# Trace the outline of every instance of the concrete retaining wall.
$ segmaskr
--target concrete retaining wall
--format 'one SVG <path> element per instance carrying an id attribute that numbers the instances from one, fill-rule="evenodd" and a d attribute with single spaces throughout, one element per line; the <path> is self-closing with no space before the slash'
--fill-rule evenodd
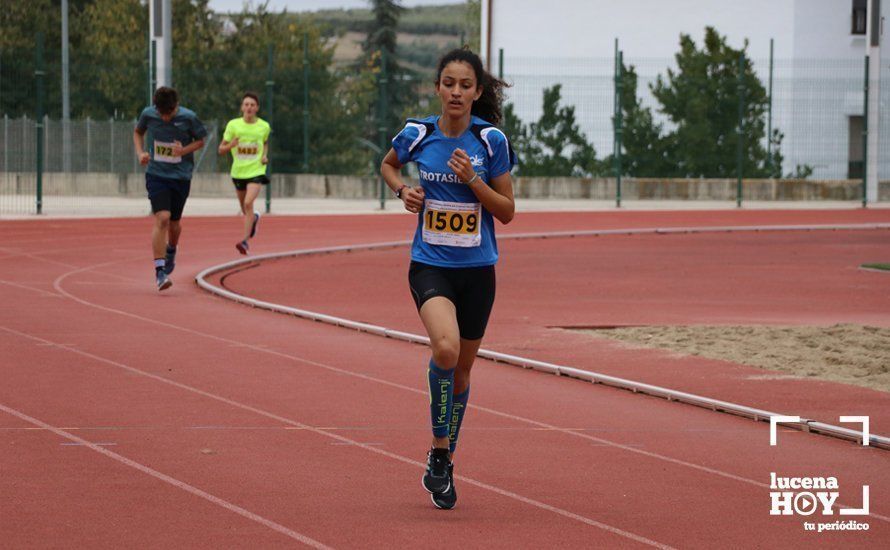
<path id="1" fill-rule="evenodd" d="M 271 177 L 273 197 L 374 199 L 379 196 L 378 179 L 369 177 L 305 174 L 276 174 Z M 622 198 L 626 200 L 734 200 L 736 195 L 736 179 L 680 179 L 624 178 L 622 182 Z M 743 181 L 743 200 L 861 200 L 861 180 L 822 181 L 814 180 L 771 180 L 752 179 Z M 140 197 L 145 195 L 144 175 L 139 173 L 45 173 L 44 178 L 44 193 L 48 195 L 64 195 L 118 197 Z M 614 178 L 519 178 L 514 181 L 515 196 L 519 198 L 533 198 L 614 200 L 616 184 Z M 233 187 L 228 174 L 195 174 L 191 194 L 196 197 L 232 197 Z M 5 187 L 20 189 L 25 193 L 34 186 L 34 173 L 4 173 Z M 890 201 L 890 181 L 882 181 L 879 187 L 879 201 Z"/>

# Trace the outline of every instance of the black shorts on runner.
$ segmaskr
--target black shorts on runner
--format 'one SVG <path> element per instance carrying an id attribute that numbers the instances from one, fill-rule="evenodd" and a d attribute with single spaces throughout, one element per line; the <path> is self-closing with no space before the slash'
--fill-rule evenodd
<path id="1" fill-rule="evenodd" d="M 240 191 L 245 191 L 248 183 L 254 183 L 264 185 L 268 185 L 270 182 L 269 178 L 265 175 L 261 175 L 250 178 L 244 179 L 233 178 L 233 183 L 236 189 Z"/>
<path id="2" fill-rule="evenodd" d="M 181 219 L 184 207 L 190 192 L 190 180 L 166 178 L 146 173 L 146 188 L 152 209 L 152 213 L 156 213 L 162 211 L 169 211 L 171 214 L 170 219 L 176 221 Z"/>
<path id="3" fill-rule="evenodd" d="M 495 298 L 496 282 L 494 266 L 463 268 L 452 268 L 440 267 L 412 261 L 409 268 L 409 284 L 412 295 L 418 310 L 428 300 L 436 296 L 445 297 L 455 305 L 460 337 L 469 341 L 483 338 Z"/>

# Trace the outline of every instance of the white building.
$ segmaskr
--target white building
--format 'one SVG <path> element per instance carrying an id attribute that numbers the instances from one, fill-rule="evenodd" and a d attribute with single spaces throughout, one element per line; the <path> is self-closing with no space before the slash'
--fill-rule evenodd
<path id="1" fill-rule="evenodd" d="M 881 9 L 879 0 L 555 0 L 482 0 L 482 53 L 494 73 L 499 69 L 499 50 L 504 51 L 504 77 L 515 86 L 508 92 L 521 118 L 527 122 L 540 116 L 541 89 L 556 83 L 563 83 L 563 103 L 575 105 L 579 123 L 601 156 L 612 152 L 612 82 L 615 39 L 623 53 L 625 65 L 635 65 L 640 81 L 637 93 L 651 106 L 658 107 L 646 86 L 673 64 L 681 33 L 689 34 L 700 48 L 706 26 L 713 26 L 736 49 L 748 42 L 747 53 L 766 88 L 769 77 L 770 39 L 774 45 L 773 98 L 773 125 L 786 135 L 782 146 L 785 173 L 792 171 L 798 163 L 815 167 L 814 178 L 845 178 L 861 171 L 863 110 L 864 90 L 864 58 L 867 52 L 867 5 L 871 1 Z M 880 126 L 890 131 L 890 50 L 882 43 L 880 62 L 884 85 L 874 107 L 880 114 Z M 890 138 L 869 150 L 869 157 L 881 149 L 880 178 L 890 181 Z M 879 32 L 883 32 L 883 16 L 877 20 Z M 883 13 L 887 13 L 889 0 L 884 1 Z"/>

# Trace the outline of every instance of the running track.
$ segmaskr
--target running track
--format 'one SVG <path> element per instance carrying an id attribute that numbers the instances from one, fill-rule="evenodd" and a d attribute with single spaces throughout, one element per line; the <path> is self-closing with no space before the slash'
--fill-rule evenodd
<path id="1" fill-rule="evenodd" d="M 238 223 L 232 218 L 187 219 L 173 290 L 159 296 L 152 286 L 145 219 L 121 220 L 1 222 L 6 244 L 0 249 L 0 376 L 0 536 L 9 547 L 285 547 L 302 545 L 338 547 L 416 547 L 443 542 L 470 547 L 853 547 L 888 539 L 890 532 L 890 454 L 830 438 L 782 430 L 778 447 L 770 448 L 765 424 L 614 389 L 482 361 L 474 372 L 472 401 L 457 463 L 459 504 L 451 513 L 434 510 L 418 484 L 428 433 L 422 368 L 428 354 L 422 347 L 232 304 L 199 291 L 190 280 L 201 268 L 231 260 Z M 750 379 L 744 367 L 627 349 L 547 327 L 660 323 L 802 323 L 863 322 L 890 326 L 886 276 L 845 269 L 857 256 L 889 254 L 887 230 L 773 235 L 671 236 L 589 238 L 583 245 L 561 240 L 503 242 L 497 303 L 487 347 L 836 423 L 835 414 L 870 414 L 875 433 L 890 433 L 886 394 L 828 384 Z M 418 332 L 405 285 L 405 249 L 272 262 L 228 278 L 226 285 L 257 297 Z M 773 224 L 887 223 L 886 211 L 522 214 L 504 232 L 557 231 L 603 228 Z M 861 485 L 870 485 L 872 514 L 868 533 L 808 533 L 801 519 L 769 516 L 769 472 L 785 475 L 837 476 L 843 504 L 859 507 Z M 398 240 L 409 237 L 411 216 L 321 216 L 265 219 L 255 252 Z M 802 252 L 801 268 L 832 284 L 804 287 L 804 304 L 783 283 L 792 272 L 780 272 L 774 281 L 751 284 L 751 277 L 789 269 L 781 254 Z M 714 284 L 727 262 L 760 258 L 759 267 Z M 677 259 L 678 273 L 659 272 L 660 254 Z M 697 251 L 722 247 L 722 256 L 689 261 Z M 577 257 L 579 270 L 554 270 L 568 255 Z M 725 318 L 716 318 L 714 303 L 723 304 Z"/>

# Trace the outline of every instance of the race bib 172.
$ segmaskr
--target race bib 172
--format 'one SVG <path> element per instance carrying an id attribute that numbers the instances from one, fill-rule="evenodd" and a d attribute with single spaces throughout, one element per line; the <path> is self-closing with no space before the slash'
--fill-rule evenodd
<path id="1" fill-rule="evenodd" d="M 175 144 L 171 142 L 154 142 L 154 155 L 153 159 L 155 162 L 172 163 L 174 164 L 182 162 L 182 156 L 174 156 L 174 151 L 173 149 Z"/>

